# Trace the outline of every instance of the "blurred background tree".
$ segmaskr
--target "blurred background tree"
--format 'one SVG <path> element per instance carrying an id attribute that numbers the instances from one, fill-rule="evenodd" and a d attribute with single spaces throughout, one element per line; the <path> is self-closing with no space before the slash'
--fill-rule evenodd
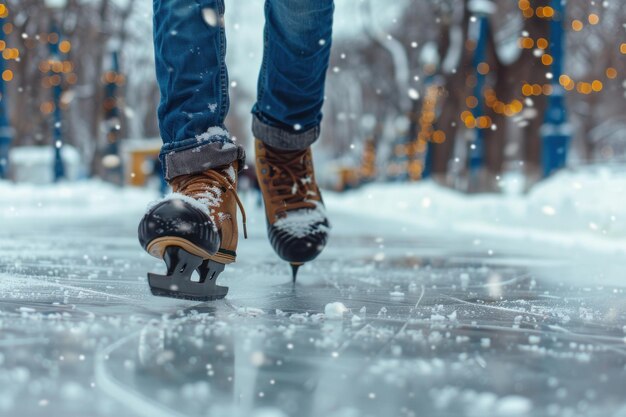
<path id="1" fill-rule="evenodd" d="M 619 2 L 568 0 L 563 25 L 567 32 L 565 74 L 557 80 L 551 80 L 550 24 L 554 16 L 550 0 L 520 0 L 516 2 L 493 2 L 485 0 L 400 0 L 389 5 L 371 0 L 341 0 L 337 2 L 336 35 L 328 81 L 323 136 L 318 147 L 321 179 L 326 185 L 344 189 L 374 180 L 419 180 L 425 178 L 465 191 L 498 191 L 501 177 L 514 172 L 524 177 L 525 189 L 541 178 L 542 127 L 548 98 L 553 92 L 552 81 L 557 81 L 565 91 L 573 140 L 568 157 L 569 165 L 602 161 L 625 161 L 624 75 L 626 71 L 624 33 L 626 10 Z M 53 89 L 61 86 L 62 134 L 64 142 L 78 149 L 89 175 L 108 177 L 116 160 L 110 158 L 112 142 L 159 137 L 156 113 L 159 97 L 153 66 L 151 4 L 136 0 L 8 0 L 2 28 L 7 40 L 1 45 L 6 67 L 3 77 L 6 84 L 8 112 L 14 132 L 12 147 L 52 145 L 52 133 L 55 127 Z M 254 100 L 257 70 L 261 54 L 262 0 L 232 0 L 227 3 L 226 28 L 229 36 L 232 106 L 227 124 L 235 137 L 244 144 L 251 144 L 249 110 Z M 483 159 L 476 183 L 471 182 L 469 161 L 476 136 L 483 138 Z M 484 17 L 487 27 L 484 50 L 477 45 L 476 22 Z M 51 44 L 57 44 L 63 58 L 51 59 Z M 485 83 L 477 94 L 476 84 Z M 485 56 L 476 62 L 478 51 Z"/>

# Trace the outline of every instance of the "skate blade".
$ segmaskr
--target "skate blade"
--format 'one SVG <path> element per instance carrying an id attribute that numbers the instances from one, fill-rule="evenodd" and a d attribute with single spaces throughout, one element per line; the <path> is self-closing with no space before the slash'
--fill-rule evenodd
<path id="1" fill-rule="evenodd" d="M 148 281 L 152 294 L 158 296 L 199 301 L 210 301 L 224 298 L 228 292 L 228 287 L 216 285 L 217 278 L 226 266 L 213 260 L 204 260 L 200 257 L 192 254 L 180 247 L 170 246 L 165 250 L 164 257 L 168 270 L 166 275 L 148 273 Z M 199 281 L 192 281 L 192 275 L 196 270 L 199 276 Z"/>
<path id="2" fill-rule="evenodd" d="M 297 275 L 299 268 L 304 264 L 302 263 L 290 263 L 292 271 L 292 283 L 294 284 L 296 283 Z"/>

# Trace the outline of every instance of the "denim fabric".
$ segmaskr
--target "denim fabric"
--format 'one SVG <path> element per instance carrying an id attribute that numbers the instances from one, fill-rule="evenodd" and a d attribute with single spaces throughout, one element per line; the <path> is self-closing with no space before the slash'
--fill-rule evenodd
<path id="1" fill-rule="evenodd" d="M 311 145 L 319 135 L 319 127 L 322 117 L 321 110 L 324 99 L 324 88 L 331 47 L 334 4 L 333 0 L 266 0 L 265 7 L 264 53 L 257 91 L 257 102 L 253 110 L 255 117 L 253 124 L 253 131 L 256 137 L 270 146 L 286 149 L 303 149 Z"/>
<path id="2" fill-rule="evenodd" d="M 161 158 L 168 180 L 178 175 L 198 172 L 238 160 L 243 168 L 245 156 L 242 147 L 234 147 L 224 122 L 229 106 L 227 69 L 225 64 L 226 40 L 223 21 L 225 8 L 224 0 L 154 0 L 154 40 L 157 78 L 161 93 L 158 115 L 163 144 Z M 254 107 L 254 135 L 271 146 L 288 149 L 306 148 L 318 138 L 324 94 L 324 84 L 330 53 L 334 0 L 266 0 L 265 11 L 266 16 L 264 58 L 259 78 L 257 103 Z"/>

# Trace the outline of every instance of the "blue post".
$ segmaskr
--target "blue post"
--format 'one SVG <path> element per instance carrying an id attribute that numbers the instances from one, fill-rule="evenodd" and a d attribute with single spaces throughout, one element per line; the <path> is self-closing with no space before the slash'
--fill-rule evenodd
<path id="1" fill-rule="evenodd" d="M 53 117 L 53 138 L 54 160 L 54 181 L 57 182 L 61 180 L 65 177 L 65 170 L 62 155 L 63 140 L 62 133 L 62 115 L 61 108 L 62 84 L 61 82 L 54 86 L 53 87 L 53 102 L 54 106 Z M 59 49 L 59 45 L 61 41 L 60 36 L 60 32 L 54 22 L 50 32 L 57 35 L 57 43 L 49 42 L 50 54 L 50 59 L 54 61 L 62 61 L 61 57 L 61 53 Z"/>
<path id="2" fill-rule="evenodd" d="M 428 179 L 432 174 L 432 170 L 434 155 L 434 146 L 437 145 L 430 140 L 426 141 L 426 154 L 424 158 L 424 162 L 423 169 L 421 176 L 422 179 Z M 429 87 L 438 82 L 433 74 L 429 74 L 424 81 L 424 86 L 425 96 L 427 95 Z M 437 108 L 435 105 L 434 111 L 437 112 Z"/>
<path id="3" fill-rule="evenodd" d="M 116 80 L 112 80 L 106 83 L 106 88 L 105 86 L 106 94 L 106 98 L 116 100 L 117 98 L 117 84 Z M 115 119 L 119 117 L 119 108 L 116 102 L 115 105 L 110 108 L 106 108 L 105 116 L 106 120 Z M 113 51 L 111 57 L 112 61 L 111 66 L 111 71 L 117 76 L 119 73 L 119 56 L 117 51 Z"/>
<path id="4" fill-rule="evenodd" d="M 105 156 L 111 156 L 116 163 L 105 167 L 107 170 L 107 179 L 122 186 L 124 182 L 122 161 L 120 156 L 119 137 L 120 112 L 117 94 L 120 74 L 119 55 L 117 51 L 113 51 L 111 57 L 111 67 L 109 73 L 115 77 L 105 77 L 105 122 L 107 129 L 107 144 L 104 152 Z"/>
<path id="5" fill-rule="evenodd" d="M 4 80 L 0 77 L 0 179 L 5 179 L 8 174 L 8 168 L 9 148 L 12 140 L 13 132 L 9 122 L 7 103 L 6 88 Z M 0 75 L 4 72 L 6 68 L 4 58 L 0 57 Z M 5 34 L 1 27 L 4 19 L 0 19 L 0 41 L 5 41 Z"/>
<path id="6" fill-rule="evenodd" d="M 482 15 L 477 17 L 477 37 L 475 51 L 473 61 L 476 77 L 476 84 L 474 88 L 474 95 L 478 101 L 477 106 L 472 109 L 473 116 L 476 120 L 483 115 L 482 95 L 485 84 L 485 76 L 479 72 L 478 68 L 481 63 L 486 62 L 486 54 L 489 31 L 489 27 L 488 16 Z M 468 152 L 468 167 L 471 175 L 476 174 L 479 169 L 483 167 L 484 163 L 484 131 L 478 127 L 474 127 L 474 136 L 470 144 L 470 148 Z"/>
<path id="7" fill-rule="evenodd" d="M 434 152 L 433 148 L 435 144 L 431 141 L 432 137 L 426 141 L 426 149 L 425 154 L 423 158 L 423 164 L 421 176 L 422 180 L 426 179 L 430 177 L 432 172 L 432 161 L 434 156 L 433 153 Z M 424 85 L 424 99 L 423 104 L 424 106 L 428 96 L 429 87 L 433 84 L 434 76 L 429 75 L 425 78 Z M 433 120 L 433 126 L 436 124 Z M 434 110 L 436 113 L 436 106 Z"/>
<path id="8" fill-rule="evenodd" d="M 429 141 L 427 142 L 426 155 L 424 159 L 424 165 L 422 173 L 422 179 L 427 179 L 431 176 L 432 172 L 432 168 L 434 155 L 434 149 L 435 144 Z"/>
<path id="9" fill-rule="evenodd" d="M 550 35 L 550 45 L 549 50 L 553 58 L 551 70 L 552 76 L 552 93 L 548 98 L 548 103 L 544 123 L 541 128 L 541 133 L 543 146 L 542 153 L 543 173 L 545 178 L 566 165 L 567 152 L 570 141 L 571 134 L 568 122 L 564 88 L 559 84 L 559 79 L 563 74 L 563 67 L 565 56 L 565 31 L 563 26 L 566 12 L 566 0 L 552 0 L 552 6 L 555 12 L 554 16 L 551 22 Z"/>

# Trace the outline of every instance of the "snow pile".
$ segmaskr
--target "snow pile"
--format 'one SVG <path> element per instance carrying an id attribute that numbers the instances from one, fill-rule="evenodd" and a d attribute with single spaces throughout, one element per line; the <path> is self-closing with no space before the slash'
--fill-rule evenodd
<path id="1" fill-rule="evenodd" d="M 53 177 L 55 158 L 53 146 L 23 146 L 11 148 L 9 157 L 10 161 L 9 165 L 12 178 L 17 182 L 26 182 L 36 184 L 49 184 L 53 182 Z M 65 172 L 66 178 L 73 180 L 80 178 L 83 173 L 84 169 L 79 152 L 76 148 L 69 145 L 64 145 L 61 151 Z"/>
<path id="2" fill-rule="evenodd" d="M 129 215 L 139 218 L 147 204 L 158 196 L 154 191 L 128 187 L 122 188 L 97 180 L 87 180 L 89 181 L 71 182 L 48 185 L 32 185 L 22 184 L 16 185 L 12 183 L 0 181 L 0 220 L 19 218 L 33 218 L 37 219 L 48 218 L 79 218 L 113 216 L 120 216 L 125 217 Z"/>
<path id="3" fill-rule="evenodd" d="M 524 397 L 512 395 L 502 398 L 497 402 L 495 407 L 496 415 L 503 416 L 514 416 L 527 415 L 532 409 L 532 402 L 528 399 Z"/>
<path id="4" fill-rule="evenodd" d="M 326 220 L 326 216 L 324 208 L 319 204 L 315 204 L 318 206 L 314 209 L 302 209 L 288 212 L 285 217 L 281 218 L 274 223 L 275 228 L 297 238 L 301 238 L 313 234 L 322 232 L 327 233 L 329 228 L 322 223 Z"/>
<path id="5" fill-rule="evenodd" d="M 567 246 L 580 245 L 591 249 L 626 251 L 626 170 L 607 167 L 591 167 L 573 171 L 564 171 L 538 185 L 527 195 L 482 195 L 468 196 L 439 186 L 429 181 L 410 184 L 373 184 L 362 189 L 348 194 L 331 194 L 326 196 L 326 203 L 329 210 L 365 214 L 378 218 L 406 223 L 441 233 L 463 233 L 478 236 L 482 235 L 539 241 Z"/>
<path id="6" fill-rule="evenodd" d="M 340 302 L 327 303 L 324 310 L 325 318 L 329 320 L 342 320 L 344 313 L 348 312 L 348 308 L 344 304 Z"/>
<path id="7" fill-rule="evenodd" d="M 533 407 L 532 401 L 528 398 L 516 395 L 511 395 L 500 397 L 496 394 L 491 392 L 479 392 L 469 389 L 463 390 L 453 386 L 447 386 L 440 388 L 432 388 L 429 393 L 433 401 L 434 406 L 439 410 L 451 412 L 456 411 L 455 415 L 460 414 L 471 416 L 519 417 L 532 415 Z"/>

